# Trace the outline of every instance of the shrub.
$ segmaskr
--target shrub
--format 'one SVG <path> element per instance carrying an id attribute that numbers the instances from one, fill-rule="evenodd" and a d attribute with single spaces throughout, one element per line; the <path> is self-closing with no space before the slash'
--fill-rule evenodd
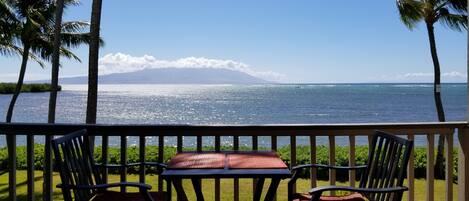
<path id="1" fill-rule="evenodd" d="M 424 178 L 426 173 L 426 148 L 418 146 L 415 150 L 414 169 L 416 178 Z M 310 163 L 310 146 L 297 146 L 297 164 L 306 164 Z M 348 166 L 349 155 L 348 154 L 348 147 L 336 147 L 336 165 L 341 166 Z M 40 144 L 35 144 L 34 165 L 36 170 L 40 170 L 43 168 L 44 156 L 44 146 Z M 24 170 L 27 168 L 26 158 L 27 160 L 26 150 L 26 146 L 17 146 L 17 169 Z M 368 153 L 368 146 L 356 146 L 356 165 L 362 165 L 366 164 Z M 317 146 L 316 150 L 317 154 L 317 159 L 316 163 L 321 164 L 328 164 L 328 146 Z M 127 150 L 127 155 L 128 163 L 134 163 L 139 162 L 139 148 L 136 146 L 130 146 Z M 120 149 L 116 147 L 108 148 L 109 158 L 108 164 L 120 164 Z M 153 162 L 158 161 L 158 146 L 146 146 L 146 160 Z M 285 146 L 278 149 L 279 156 L 289 165 L 291 161 L 290 158 L 290 146 Z M 0 148 L 0 169 L 5 170 L 7 167 L 8 157 L 6 148 Z M 177 151 L 175 147 L 165 147 L 164 150 L 163 162 L 168 162 L 171 157 L 175 155 Z M 102 163 L 101 147 L 95 147 L 94 157 L 97 163 Z M 319 169 L 317 175 L 319 179 L 328 179 L 328 174 L 327 170 Z M 348 180 L 348 173 L 337 171 L 337 180 Z M 454 160 L 454 175 L 457 175 L 457 149 L 453 150 Z M 128 173 L 138 173 L 139 166 L 128 168 Z M 309 177 L 309 170 L 304 170 L 301 175 L 303 177 Z M 149 168 L 146 173 L 156 173 L 156 168 Z M 214 150 L 214 147 L 206 146 L 202 150 Z M 195 148 L 184 148 L 184 151 L 193 151 Z M 220 150 L 229 150 L 232 148 L 224 146 Z M 249 147 L 240 147 L 240 150 L 249 150 Z M 119 169 L 109 171 L 112 173 L 118 173 Z"/>
<path id="2" fill-rule="evenodd" d="M 51 91 L 51 85 L 46 83 L 41 83 L 43 84 L 23 84 L 22 89 L 21 87 L 21 92 L 42 92 Z M 13 94 L 16 87 L 16 83 L 0 83 L 0 94 Z M 58 90 L 61 91 L 61 86 L 58 86 Z"/>

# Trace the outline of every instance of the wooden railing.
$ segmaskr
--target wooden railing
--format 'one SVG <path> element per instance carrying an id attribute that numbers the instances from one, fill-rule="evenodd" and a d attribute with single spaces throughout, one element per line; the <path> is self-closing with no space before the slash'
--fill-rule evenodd
<path id="1" fill-rule="evenodd" d="M 355 165 L 356 136 L 368 136 L 368 143 L 374 130 L 381 130 L 395 133 L 413 139 L 417 136 L 426 136 L 427 142 L 427 156 L 426 201 L 434 201 L 434 170 L 435 136 L 440 136 L 446 139 L 445 149 L 446 169 L 453 170 L 453 137 L 457 133 L 461 145 L 457 146 L 460 150 L 458 184 L 459 200 L 467 200 L 469 192 L 469 163 L 469 137 L 466 137 L 467 127 L 467 122 L 451 122 L 449 123 L 403 123 L 381 124 L 348 124 L 294 125 L 227 125 L 203 126 L 181 125 L 96 125 L 74 124 L 62 124 L 0 123 L 0 135 L 6 135 L 8 140 L 10 157 L 8 162 L 9 180 L 9 200 L 15 201 L 17 192 L 16 185 L 16 157 L 11 157 L 16 155 L 16 136 L 26 136 L 27 154 L 27 201 L 34 201 L 34 136 L 45 136 L 46 141 L 56 136 L 63 135 L 81 129 L 87 129 L 90 134 L 102 137 L 102 158 L 104 162 L 108 162 L 109 136 L 120 136 L 121 163 L 126 163 L 127 159 L 126 149 L 128 136 L 139 136 L 139 159 L 143 161 L 147 160 L 145 151 L 146 137 L 156 137 L 158 141 L 158 160 L 162 163 L 164 153 L 165 137 L 176 137 L 177 152 L 183 151 L 183 137 L 191 136 L 196 138 L 196 150 L 202 150 L 202 138 L 207 136 L 214 137 L 214 151 L 219 151 L 221 147 L 221 137 L 228 136 L 233 137 L 232 149 L 237 151 L 240 147 L 240 137 L 245 136 L 252 138 L 252 150 L 260 149 L 258 137 L 263 136 L 270 136 L 270 149 L 277 150 L 278 146 L 278 137 L 285 136 L 290 137 L 290 165 L 295 166 L 297 162 L 297 137 L 302 136 L 309 137 L 310 153 L 310 163 L 316 163 L 317 136 L 326 136 L 328 140 L 329 164 L 335 164 L 336 154 L 336 136 L 348 136 L 349 152 L 349 165 Z M 45 201 L 52 200 L 52 164 L 50 148 L 46 147 L 45 152 L 46 160 L 44 170 L 45 174 L 43 189 Z M 414 165 L 414 156 L 412 154 L 408 168 L 408 200 L 415 200 Z M 453 171 L 445 171 L 446 176 L 445 183 L 445 200 L 453 201 Z M 233 184 L 234 192 L 233 200 L 239 201 L 239 180 L 235 179 Z M 221 191 L 220 180 L 215 180 L 215 200 L 220 200 Z M 311 187 L 317 186 L 316 170 L 312 169 L 311 174 Z M 333 171 L 329 171 L 329 183 L 335 184 L 337 174 Z M 127 169 L 120 169 L 120 180 L 127 181 Z M 349 183 L 353 186 L 356 182 L 356 175 L 353 171 L 349 176 Z M 141 182 L 145 181 L 145 169 L 140 167 L 139 178 Z M 157 188 L 163 191 L 163 181 L 159 178 Z"/>

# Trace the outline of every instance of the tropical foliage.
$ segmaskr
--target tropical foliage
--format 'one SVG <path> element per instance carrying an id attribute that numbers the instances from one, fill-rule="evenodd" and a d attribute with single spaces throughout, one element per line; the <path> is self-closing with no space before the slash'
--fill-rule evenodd
<path id="1" fill-rule="evenodd" d="M 438 22 L 447 27 L 453 30 L 457 31 L 461 31 L 467 28 L 467 1 L 463 0 L 397 0 L 397 4 L 400 15 L 402 21 L 408 28 L 413 29 L 417 26 L 418 23 L 423 22 L 428 26 L 432 26 Z"/>
<path id="2" fill-rule="evenodd" d="M 417 147 L 415 150 L 414 169 L 416 178 L 425 178 L 426 168 L 426 148 L 422 147 Z M 348 147 L 336 147 L 336 164 L 342 166 L 348 166 L 349 160 Z M 35 150 L 34 165 L 36 170 L 41 170 L 44 166 L 44 146 L 38 144 L 34 146 Z M 306 164 L 310 163 L 309 146 L 297 146 L 297 164 Z M 27 168 L 26 157 L 26 146 L 19 146 L 17 149 L 17 168 L 24 170 Z M 368 153 L 368 146 L 356 146 L 356 164 L 361 165 L 366 164 Z M 328 164 L 329 160 L 328 153 L 328 147 L 324 146 L 317 146 L 317 164 Z M 158 146 L 145 146 L 147 161 L 158 162 Z M 128 163 L 138 162 L 140 160 L 139 155 L 139 148 L 135 146 L 127 148 L 127 153 Z M 109 147 L 109 164 L 120 164 L 120 149 L 116 147 Z M 290 146 L 279 147 L 278 152 L 283 160 L 288 164 L 290 163 Z M 164 152 L 163 161 L 166 162 L 177 153 L 176 147 L 168 147 L 170 146 L 164 148 Z M 0 148 L 0 170 L 5 169 L 7 164 L 7 150 L 4 148 Z M 97 163 L 102 163 L 101 147 L 96 147 L 94 157 Z M 328 171 L 322 169 L 318 171 L 318 178 L 326 180 L 328 179 Z M 347 180 L 348 178 L 347 172 L 337 172 L 337 178 L 341 180 Z M 457 151 L 455 148 L 453 155 L 456 156 L 453 161 L 454 165 L 454 175 L 457 175 Z M 139 167 L 130 167 L 128 171 L 131 173 L 138 173 Z M 303 177 L 308 177 L 310 172 L 306 170 L 302 173 Z M 156 173 L 157 169 L 149 169 L 146 173 Z M 250 147 L 242 146 L 241 145 L 240 150 L 250 150 Z M 186 151 L 193 151 L 196 149 L 188 147 L 183 149 Z M 232 147 L 221 147 L 222 150 L 232 150 Z M 203 150 L 214 150 L 214 147 L 207 147 Z M 118 173 L 118 169 L 116 171 L 112 173 Z"/>
<path id="3" fill-rule="evenodd" d="M 11 47 L 11 44 L 17 46 L 22 46 L 22 59 L 19 76 L 16 88 L 10 103 L 7 113 L 6 121 L 11 122 L 14 106 L 21 89 L 26 71 L 28 60 L 32 55 L 36 56 L 45 61 L 50 61 L 53 50 L 54 27 L 55 13 L 56 8 L 55 1 L 43 0 L 30 1 L 24 0 L 1 0 L 1 6 L 2 25 L 7 28 L 2 30 L 2 36 L 9 41 L 8 45 L 3 45 L 3 50 L 9 50 L 4 47 Z M 63 22 L 61 36 L 62 46 L 59 53 L 64 57 L 80 61 L 80 60 L 70 49 L 89 42 L 89 34 L 81 32 L 90 25 L 81 21 Z M 65 0 L 65 6 L 77 5 L 79 1 L 73 0 Z"/>
<path id="4" fill-rule="evenodd" d="M 52 90 L 50 84 L 44 83 L 40 84 L 24 84 L 21 89 L 21 92 L 44 92 Z M 10 94 L 14 93 L 14 92 L 16 85 L 15 83 L 0 83 L 0 94 Z M 59 91 L 61 88 L 62 87 L 59 87 Z"/>

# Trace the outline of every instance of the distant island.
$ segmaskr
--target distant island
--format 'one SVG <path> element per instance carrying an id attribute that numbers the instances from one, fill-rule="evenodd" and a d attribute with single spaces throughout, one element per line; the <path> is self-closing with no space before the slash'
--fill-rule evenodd
<path id="1" fill-rule="evenodd" d="M 40 92 L 46 92 L 51 91 L 51 85 L 46 83 L 36 83 L 32 84 L 23 84 L 22 89 L 21 87 L 21 92 L 33 92 L 31 93 Z M 16 83 L 0 83 L 0 94 L 13 94 L 16 87 Z M 58 86 L 58 90 L 61 91 L 61 86 Z"/>
<path id="2" fill-rule="evenodd" d="M 151 68 L 133 72 L 108 74 L 99 76 L 99 83 L 102 84 L 262 84 L 273 83 L 242 72 L 226 69 L 216 68 Z M 87 84 L 87 76 L 79 76 L 75 77 L 61 78 L 59 82 L 62 84 Z"/>

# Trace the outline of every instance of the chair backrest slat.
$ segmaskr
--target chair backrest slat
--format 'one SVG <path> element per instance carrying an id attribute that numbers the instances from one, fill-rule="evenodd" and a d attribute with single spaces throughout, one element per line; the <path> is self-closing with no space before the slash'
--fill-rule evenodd
<path id="1" fill-rule="evenodd" d="M 371 145 L 366 169 L 362 175 L 359 186 L 362 188 L 371 188 L 375 189 L 378 188 L 401 187 L 405 178 L 407 166 L 413 145 L 413 141 L 407 140 L 385 132 L 377 131 L 373 137 Z M 401 200 L 402 196 L 402 193 L 396 193 L 376 194 L 371 193 L 365 195 L 369 200 L 376 201 L 394 201 Z"/>
<path id="2" fill-rule="evenodd" d="M 88 186 L 97 184 L 101 184 L 102 176 L 98 170 L 94 167 L 95 165 L 91 152 L 87 138 L 88 138 L 86 130 L 82 130 L 75 132 L 53 140 L 52 143 L 54 151 L 56 164 L 59 170 L 63 186 L 72 185 L 74 186 L 79 185 Z M 73 190 L 74 200 L 81 201 L 89 201 L 97 192 L 94 190 Z M 72 200 L 71 191 L 63 188 L 64 200 Z"/>
<path id="3" fill-rule="evenodd" d="M 397 167 L 396 163 L 398 162 L 397 157 L 392 157 L 390 156 L 399 155 L 400 153 L 401 145 L 397 143 L 393 143 L 392 149 L 389 152 L 390 159 L 388 164 L 387 165 L 386 170 L 388 173 L 389 174 L 384 174 L 384 178 L 382 178 L 382 181 L 380 186 L 378 187 L 381 188 L 388 187 L 393 185 L 394 176 L 396 171 Z M 381 199 L 382 196 L 385 201 L 387 196 L 388 198 L 388 194 L 379 194 L 377 200 Z"/>

